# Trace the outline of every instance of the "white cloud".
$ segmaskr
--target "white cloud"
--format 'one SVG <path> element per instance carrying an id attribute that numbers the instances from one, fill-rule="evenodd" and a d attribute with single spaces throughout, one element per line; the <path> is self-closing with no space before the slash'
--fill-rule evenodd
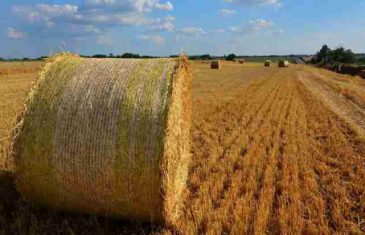
<path id="1" fill-rule="evenodd" d="M 159 0 L 83 0 L 80 5 L 61 4 L 63 5 L 38 4 L 31 6 L 17 6 L 13 7 L 13 12 L 24 20 L 28 24 L 27 31 L 31 31 L 35 28 L 38 33 L 47 33 L 47 37 L 55 36 L 59 37 L 61 32 L 63 37 L 72 36 L 78 37 L 82 34 L 97 34 L 104 33 L 113 27 L 126 26 L 138 26 L 145 27 L 153 31 L 168 31 L 170 32 L 174 30 L 174 16 L 169 16 L 162 18 L 150 18 L 146 12 L 154 10 L 162 10 L 169 11 L 173 9 L 171 1 L 163 2 Z M 73 30 L 77 28 L 82 31 Z"/>
<path id="2" fill-rule="evenodd" d="M 155 7 L 156 7 L 156 9 L 164 10 L 168 11 L 172 11 L 174 8 L 172 3 L 168 1 L 169 2 L 163 3 L 157 3 Z"/>
<path id="3" fill-rule="evenodd" d="M 225 2 L 234 3 L 236 3 L 244 6 L 248 6 L 265 5 L 272 5 L 278 7 L 282 6 L 282 1 L 280 0 L 225 0 Z"/>
<path id="4" fill-rule="evenodd" d="M 220 9 L 219 14 L 223 16 L 230 16 L 236 14 L 236 11 L 235 10 L 227 9 Z"/>
<path id="5" fill-rule="evenodd" d="M 275 24 L 272 22 L 267 20 L 261 19 L 255 19 L 257 20 L 253 20 L 249 21 L 249 23 L 241 27 L 239 26 L 234 26 L 229 28 L 230 31 L 236 33 L 237 33 L 257 34 L 267 29 L 272 27 Z"/>
<path id="6" fill-rule="evenodd" d="M 54 21 L 61 18 L 64 19 L 69 19 L 74 17 L 78 10 L 78 6 L 66 4 L 62 5 L 53 5 L 41 4 L 37 4 L 34 6 L 17 6 L 13 7 L 13 11 L 17 14 L 25 18 L 28 23 L 44 23 L 48 27 L 54 26 Z"/>
<path id="7" fill-rule="evenodd" d="M 156 45 L 161 45 L 165 44 L 165 39 L 162 37 L 158 35 L 140 35 L 139 38 L 143 41 L 144 41 L 155 44 Z"/>
<path id="8" fill-rule="evenodd" d="M 113 44 L 114 41 L 112 40 L 114 39 L 109 36 L 105 35 L 101 35 L 97 37 L 96 40 L 97 43 L 103 45 L 109 45 Z"/>
<path id="9" fill-rule="evenodd" d="M 169 11 L 173 10 L 173 4 L 169 1 L 162 3 L 158 0 L 84 0 L 83 5 L 84 8 L 89 9 L 102 9 L 111 11 L 124 12 L 136 12 L 140 13 L 150 11 L 154 9 L 164 10 Z"/>
<path id="10" fill-rule="evenodd" d="M 206 33 L 202 28 L 190 27 L 185 27 L 187 28 L 183 28 L 179 30 L 177 30 L 177 32 L 186 36 L 198 36 L 206 34 Z"/>
<path id="11" fill-rule="evenodd" d="M 175 19 L 175 18 L 171 16 L 168 16 L 163 19 L 154 19 L 149 25 L 149 29 L 152 31 L 166 31 L 171 32 L 174 30 L 175 26 L 173 22 Z"/>
<path id="12" fill-rule="evenodd" d="M 7 33 L 7 37 L 11 39 L 22 39 L 26 38 L 26 34 L 23 32 L 15 29 L 11 27 L 9 29 L 8 27 Z"/>

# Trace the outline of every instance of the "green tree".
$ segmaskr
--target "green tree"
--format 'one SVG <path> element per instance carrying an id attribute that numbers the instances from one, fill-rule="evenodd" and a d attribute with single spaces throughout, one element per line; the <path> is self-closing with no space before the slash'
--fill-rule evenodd
<path id="1" fill-rule="evenodd" d="M 320 63 L 326 63 L 330 62 L 331 56 L 331 50 L 327 45 L 323 45 L 319 52 L 317 54 L 317 62 Z"/>
<path id="2" fill-rule="evenodd" d="M 354 53 L 350 50 L 345 50 L 345 48 L 341 47 L 338 48 L 332 51 L 331 56 L 331 60 L 334 62 L 339 62 L 351 64 L 356 62 L 356 57 Z"/>
<path id="3" fill-rule="evenodd" d="M 229 54 L 226 58 L 227 61 L 233 61 L 237 56 L 234 54 Z"/>
<path id="4" fill-rule="evenodd" d="M 121 58 L 140 58 L 140 55 L 139 54 L 129 53 L 123 53 L 125 54 L 121 55 Z"/>
<path id="5" fill-rule="evenodd" d="M 200 59 L 205 60 L 210 60 L 213 58 L 208 54 L 204 54 L 200 56 Z"/>

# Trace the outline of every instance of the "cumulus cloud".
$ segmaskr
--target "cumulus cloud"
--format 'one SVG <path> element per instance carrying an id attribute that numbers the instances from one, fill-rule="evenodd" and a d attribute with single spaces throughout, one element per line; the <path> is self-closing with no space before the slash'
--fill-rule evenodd
<path id="1" fill-rule="evenodd" d="M 21 18 L 27 25 L 23 28 L 31 31 L 33 27 L 40 33 L 47 33 L 47 36 L 59 36 L 61 31 L 63 36 L 73 36 L 77 37 L 81 34 L 88 34 L 92 35 L 105 33 L 113 27 L 124 26 L 138 26 L 145 27 L 153 31 L 174 31 L 174 19 L 171 15 L 164 18 L 152 18 L 148 16 L 147 12 L 155 10 L 169 11 L 173 10 L 173 5 L 170 1 L 163 2 L 159 0 L 83 0 L 80 5 L 76 5 L 64 4 L 60 5 L 54 4 L 38 4 L 30 6 L 23 5 L 13 7 L 13 12 Z M 74 30 L 76 28 L 79 30 Z"/>
<path id="2" fill-rule="evenodd" d="M 163 3 L 157 3 L 155 7 L 158 9 L 162 10 L 171 11 L 174 9 L 173 6 L 173 4 L 172 3 L 168 1 L 169 2 Z"/>
<path id="3" fill-rule="evenodd" d="M 26 38 L 26 34 L 23 32 L 15 29 L 11 27 L 9 29 L 8 27 L 7 33 L 7 37 L 11 39 L 22 39 Z"/>
<path id="4" fill-rule="evenodd" d="M 272 5 L 278 7 L 282 6 L 282 1 L 280 0 L 225 0 L 225 2 L 234 3 L 236 3 L 244 6 L 248 6 L 265 5 Z"/>
<path id="5" fill-rule="evenodd" d="M 17 6 L 13 7 L 13 11 L 18 15 L 22 17 L 29 23 L 45 23 L 46 26 L 50 27 L 54 26 L 56 20 L 61 19 L 70 19 L 74 17 L 78 10 L 78 6 L 66 4 L 62 5 L 51 5 L 41 4 L 37 4 L 34 6 Z"/>
<path id="6" fill-rule="evenodd" d="M 257 20 L 253 20 L 249 21 L 249 23 L 243 26 L 234 26 L 229 28 L 230 31 L 236 33 L 256 34 L 272 27 L 274 24 L 273 22 L 263 19 L 255 19 Z"/>
<path id="7" fill-rule="evenodd" d="M 179 33 L 185 36 L 198 36 L 206 34 L 206 33 L 202 28 L 192 27 L 187 27 L 185 28 L 184 28 L 177 30 L 177 33 Z"/>
<path id="8" fill-rule="evenodd" d="M 165 44 L 165 39 L 162 37 L 158 35 L 140 35 L 139 38 L 140 40 L 155 44 L 156 45 L 161 45 Z"/>
<path id="9" fill-rule="evenodd" d="M 223 16 L 228 16 L 236 14 L 236 11 L 231 9 L 220 9 L 219 14 Z"/>
<path id="10" fill-rule="evenodd" d="M 164 10 L 169 11 L 173 10 L 173 4 L 169 1 L 160 3 L 160 0 L 84 0 L 82 7 L 86 9 L 102 9 L 111 11 L 126 12 L 136 12 L 140 13 L 150 11 L 154 9 Z"/>
<path id="11" fill-rule="evenodd" d="M 166 31 L 171 32 L 174 30 L 175 26 L 173 22 L 175 19 L 175 18 L 171 16 L 168 16 L 163 19 L 158 19 L 160 18 L 154 19 L 154 21 L 150 23 L 149 28 L 152 31 Z"/>

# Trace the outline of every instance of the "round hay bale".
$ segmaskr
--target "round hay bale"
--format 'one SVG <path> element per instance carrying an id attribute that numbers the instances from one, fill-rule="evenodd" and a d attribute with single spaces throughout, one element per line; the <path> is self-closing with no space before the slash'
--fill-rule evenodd
<path id="1" fill-rule="evenodd" d="M 221 61 L 219 60 L 215 60 L 211 61 L 211 69 L 221 69 Z"/>
<path id="2" fill-rule="evenodd" d="M 270 67 L 272 62 L 271 60 L 266 60 L 264 64 L 265 67 Z"/>
<path id="3" fill-rule="evenodd" d="M 244 59 L 240 59 L 239 62 L 239 64 L 244 64 L 245 62 L 245 60 Z"/>
<path id="4" fill-rule="evenodd" d="M 362 70 L 359 74 L 360 77 L 364 79 L 365 79 L 365 70 Z"/>
<path id="5" fill-rule="evenodd" d="M 289 67 L 289 63 L 290 65 L 289 61 L 285 60 L 281 60 L 281 62 L 280 60 L 278 66 L 281 67 Z"/>
<path id="6" fill-rule="evenodd" d="M 26 199 L 39 205 L 53 208 L 57 210 L 105 215 L 117 218 L 135 219 L 174 225 L 180 214 L 182 202 L 181 194 L 186 184 L 189 159 L 190 99 L 191 75 L 189 63 L 186 58 L 172 59 L 86 59 L 67 54 L 51 58 L 41 73 L 39 81 L 28 99 L 22 120 L 14 132 L 14 156 L 16 164 L 17 187 Z"/>

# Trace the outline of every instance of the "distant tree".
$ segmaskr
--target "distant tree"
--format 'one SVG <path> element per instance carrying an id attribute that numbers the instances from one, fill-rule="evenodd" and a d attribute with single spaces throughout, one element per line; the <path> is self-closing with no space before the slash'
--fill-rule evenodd
<path id="1" fill-rule="evenodd" d="M 193 55 L 189 56 L 189 60 L 210 60 L 213 58 L 209 55 L 207 54 L 205 55 Z"/>
<path id="2" fill-rule="evenodd" d="M 104 54 L 96 54 L 91 57 L 95 58 L 104 58 L 108 57 Z"/>
<path id="3" fill-rule="evenodd" d="M 109 53 L 109 58 L 114 58 L 114 57 L 113 53 Z"/>
<path id="4" fill-rule="evenodd" d="M 225 59 L 228 61 L 234 61 L 232 60 L 236 59 L 237 56 L 234 54 L 229 54 Z"/>
<path id="5" fill-rule="evenodd" d="M 178 55 L 170 55 L 169 58 L 178 58 L 180 56 Z"/>
<path id="6" fill-rule="evenodd" d="M 200 59 L 203 60 L 210 60 L 213 58 L 208 54 L 204 54 L 200 56 Z"/>
<path id="7" fill-rule="evenodd" d="M 358 59 L 358 63 L 363 64 L 365 64 L 365 57 L 362 57 Z"/>
<path id="8" fill-rule="evenodd" d="M 357 62 L 356 61 L 356 57 L 354 53 L 350 50 L 346 50 L 342 47 L 340 47 L 332 51 L 331 56 L 331 60 L 335 62 L 349 63 L 349 64 Z"/>
<path id="9" fill-rule="evenodd" d="M 139 54 L 129 53 L 125 53 L 119 57 L 123 58 L 141 58 Z"/>
<path id="10" fill-rule="evenodd" d="M 146 55 L 143 55 L 139 57 L 145 59 L 155 58 L 159 58 L 160 57 Z"/>
<path id="11" fill-rule="evenodd" d="M 323 45 L 319 52 L 316 54 L 317 58 L 317 63 L 326 63 L 330 62 L 331 50 L 327 45 Z"/>
<path id="12" fill-rule="evenodd" d="M 36 58 L 36 60 L 43 60 L 49 58 L 46 56 L 43 56 Z"/>
<path id="13" fill-rule="evenodd" d="M 0 57 L 0 61 L 4 61 L 4 58 Z"/>

